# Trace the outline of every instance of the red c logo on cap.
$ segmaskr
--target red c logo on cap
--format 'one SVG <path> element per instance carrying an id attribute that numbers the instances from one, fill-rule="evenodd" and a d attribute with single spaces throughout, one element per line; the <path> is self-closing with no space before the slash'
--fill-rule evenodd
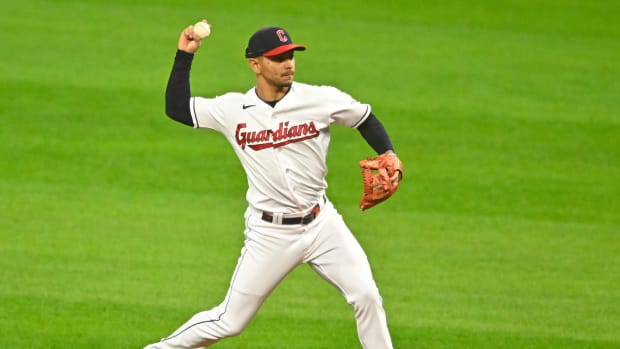
<path id="1" fill-rule="evenodd" d="M 289 40 L 285 31 L 281 29 L 280 29 L 276 31 L 276 33 L 278 37 L 281 42 L 285 42 L 289 41 Z"/>

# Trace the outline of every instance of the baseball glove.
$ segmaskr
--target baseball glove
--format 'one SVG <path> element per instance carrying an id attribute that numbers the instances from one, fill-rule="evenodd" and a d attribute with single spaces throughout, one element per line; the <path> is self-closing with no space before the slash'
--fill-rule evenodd
<path id="1" fill-rule="evenodd" d="M 364 191 L 360 206 L 361 210 L 366 210 L 378 204 L 392 196 L 398 188 L 403 172 L 402 163 L 398 157 L 392 152 L 387 152 L 376 157 L 363 160 L 359 162 L 362 173 Z"/>

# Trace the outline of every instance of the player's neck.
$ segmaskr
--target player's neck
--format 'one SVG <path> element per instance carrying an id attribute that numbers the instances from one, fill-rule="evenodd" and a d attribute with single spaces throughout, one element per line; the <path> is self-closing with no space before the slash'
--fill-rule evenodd
<path id="1" fill-rule="evenodd" d="M 265 84 L 257 83 L 256 92 L 259 98 L 266 102 L 272 102 L 277 101 L 281 99 L 289 92 L 290 86 L 277 86 Z"/>

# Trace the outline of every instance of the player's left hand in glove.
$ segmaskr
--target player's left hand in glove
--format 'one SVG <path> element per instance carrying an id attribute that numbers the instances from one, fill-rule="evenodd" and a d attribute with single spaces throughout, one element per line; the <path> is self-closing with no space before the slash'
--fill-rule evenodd
<path id="1" fill-rule="evenodd" d="M 374 158 L 362 160 L 359 164 L 362 171 L 364 190 L 363 196 L 360 205 L 360 210 L 366 210 L 382 202 L 392 196 L 398 188 L 403 172 L 402 163 L 395 153 L 389 151 Z"/>

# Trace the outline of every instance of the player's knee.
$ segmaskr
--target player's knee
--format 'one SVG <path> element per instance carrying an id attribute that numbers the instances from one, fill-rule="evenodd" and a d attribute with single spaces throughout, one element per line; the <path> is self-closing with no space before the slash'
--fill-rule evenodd
<path id="1" fill-rule="evenodd" d="M 370 289 L 364 290 L 355 294 L 350 297 L 348 301 L 354 308 L 359 309 L 367 308 L 372 307 L 382 307 L 383 303 L 382 297 L 380 295 L 377 288 Z"/>
<path id="2" fill-rule="evenodd" d="M 242 333 L 247 326 L 251 319 L 251 315 L 240 313 L 235 314 L 227 314 L 222 318 L 223 328 L 223 337 L 233 337 L 238 335 Z"/>

